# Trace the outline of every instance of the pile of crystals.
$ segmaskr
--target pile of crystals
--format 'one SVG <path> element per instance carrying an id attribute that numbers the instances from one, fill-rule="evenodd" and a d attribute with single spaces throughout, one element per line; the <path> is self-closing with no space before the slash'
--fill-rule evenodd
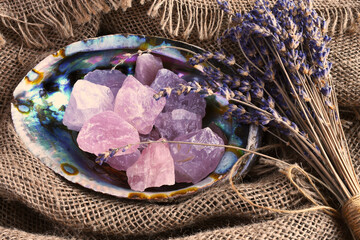
<path id="1" fill-rule="evenodd" d="M 164 68 L 161 59 L 151 54 L 143 54 L 137 58 L 134 76 L 127 76 L 117 70 L 95 70 L 85 75 L 84 80 L 78 80 L 74 86 L 64 115 L 63 122 L 70 130 L 79 131 L 77 141 L 80 148 L 84 151 L 98 155 L 111 149 L 148 141 L 160 141 L 156 143 L 135 145 L 124 151 L 119 151 L 106 161 L 111 167 L 126 172 L 131 189 L 138 191 L 143 191 L 147 188 L 165 185 L 172 185 L 176 182 L 188 182 L 197 183 L 215 170 L 224 152 L 224 147 L 214 147 L 199 145 L 182 144 L 159 142 L 163 140 L 168 140 L 199 143 L 224 144 L 223 139 L 216 134 L 209 128 L 202 128 L 202 119 L 205 115 L 206 102 L 197 92 L 179 96 L 173 93 L 169 98 L 154 99 L 154 95 L 165 87 L 174 87 L 187 82 L 176 74 Z"/>

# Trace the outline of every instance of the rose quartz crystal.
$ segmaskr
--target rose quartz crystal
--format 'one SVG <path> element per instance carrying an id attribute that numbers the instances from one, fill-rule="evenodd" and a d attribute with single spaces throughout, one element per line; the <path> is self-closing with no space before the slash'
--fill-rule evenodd
<path id="1" fill-rule="evenodd" d="M 170 96 L 167 100 L 167 102 L 164 108 L 163 112 L 170 112 L 176 109 L 184 109 L 191 112 L 198 114 L 202 117 L 206 116 L 205 115 L 206 102 L 204 98 L 201 97 L 199 93 L 190 93 L 186 95 L 178 95 L 173 91 Z M 188 83 L 184 80 L 171 71 L 166 69 L 162 69 L 158 71 L 158 72 L 154 81 L 151 86 L 157 93 L 163 88 L 168 87 L 175 88 L 182 84 L 186 85 Z"/>
<path id="2" fill-rule="evenodd" d="M 127 171 L 126 170 L 137 161 L 140 156 L 140 152 L 141 151 L 137 150 L 134 152 L 119 156 L 115 156 L 108 159 L 106 162 L 108 164 L 113 168 L 121 171 L 123 170 Z M 127 153 L 128 151 L 124 152 Z"/>
<path id="3" fill-rule="evenodd" d="M 82 80 L 78 80 L 74 85 L 70 98 L 68 105 L 66 108 L 63 120 L 63 124 L 71 130 L 79 131 L 85 122 L 93 116 L 104 111 L 113 110 L 113 103 L 114 97 L 111 91 L 108 87 L 92 83 L 88 81 Z"/>
<path id="4" fill-rule="evenodd" d="M 84 151 L 92 153 L 97 155 L 107 151 L 111 148 L 117 148 L 125 146 L 129 144 L 139 143 L 139 135 L 136 129 L 131 125 L 123 119 L 116 113 L 112 111 L 105 111 L 94 116 L 87 121 L 81 129 L 78 135 L 77 140 L 79 147 Z M 124 152 L 120 150 L 116 155 L 122 155 L 131 153 L 137 151 L 137 145 L 131 147 Z"/>
<path id="5" fill-rule="evenodd" d="M 84 76 L 84 80 L 90 81 L 90 82 L 109 87 L 115 97 L 118 91 L 121 87 L 126 77 L 127 76 L 120 71 L 118 70 L 95 70 L 91 72 L 90 72 Z"/>
<path id="6" fill-rule="evenodd" d="M 158 187 L 164 185 L 171 185 L 175 184 L 174 163 L 173 159 L 170 153 L 169 147 L 167 143 L 152 143 L 145 149 L 143 151 L 140 157 L 133 165 L 128 168 L 126 173 L 128 178 L 128 182 L 132 190 L 139 191 L 143 191 L 147 188 L 152 187 Z"/>
<path id="7" fill-rule="evenodd" d="M 153 56 L 155 55 L 150 54 L 146 53 L 148 54 L 143 54 L 138 57 L 136 62 L 135 73 L 135 78 L 139 80 L 142 84 L 146 85 L 150 85 L 154 80 L 157 73 L 163 66 L 161 59 L 158 57 Z"/>
<path id="8" fill-rule="evenodd" d="M 175 174 L 176 182 L 188 182 L 197 183 L 213 172 L 219 163 L 224 153 L 224 147 L 215 147 L 198 145 L 180 144 L 170 144 L 170 150 L 174 160 L 175 166 Z M 208 127 L 176 138 L 175 137 L 174 141 L 181 141 L 198 143 L 217 144 L 223 145 L 223 140 Z"/>
<path id="9" fill-rule="evenodd" d="M 161 113 L 158 116 L 155 121 L 155 126 L 158 130 L 162 137 L 167 139 L 172 140 L 176 137 L 187 134 L 194 131 L 201 129 L 202 125 L 202 119 L 200 115 L 193 113 L 183 109 L 176 109 L 171 112 Z"/>
<path id="10" fill-rule="evenodd" d="M 153 127 L 156 118 L 162 110 L 167 101 L 163 98 L 158 100 L 158 101 L 153 98 L 155 91 L 149 87 L 143 85 L 136 79 L 130 75 L 125 80 L 122 87 L 119 91 L 116 97 L 114 111 L 131 124 L 137 129 L 139 133 L 144 134 L 149 134 Z"/>

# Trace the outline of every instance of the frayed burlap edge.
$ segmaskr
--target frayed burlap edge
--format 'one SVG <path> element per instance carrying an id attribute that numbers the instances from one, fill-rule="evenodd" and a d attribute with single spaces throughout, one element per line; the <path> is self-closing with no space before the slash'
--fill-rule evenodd
<path id="1" fill-rule="evenodd" d="M 161 29 L 167 31 L 171 37 L 175 37 L 179 36 L 184 39 L 188 39 L 190 35 L 195 32 L 201 41 L 219 36 L 222 24 L 230 24 L 231 19 L 217 6 L 215 1 L 195 0 L 154 0 L 147 14 L 152 17 L 156 17 L 160 18 Z M 348 31 L 355 31 L 359 30 L 360 16 L 360 5 L 354 1 L 341 2 L 333 0 L 328 1 L 320 0 L 314 0 L 314 6 L 327 21 L 329 28 L 329 35 L 342 34 Z M 234 0 L 227 0 L 236 11 L 245 12 L 250 10 L 254 4 L 255 0 L 238 1 Z M 273 0 L 272 3 L 276 2 Z"/>
<path id="2" fill-rule="evenodd" d="M 221 28 L 227 17 L 225 13 L 217 6 L 215 2 L 205 1 L 181 0 L 170 0 L 166 1 L 160 0 L 154 0 L 147 14 L 152 17 L 160 17 L 160 21 L 161 29 L 167 31 L 170 36 L 177 37 L 180 33 L 182 39 L 188 39 L 193 32 L 196 31 L 200 40 L 210 39 L 219 35 Z"/>
<path id="3" fill-rule="evenodd" d="M 336 34 L 344 34 L 348 32 L 356 32 L 359 30 L 360 18 L 360 8 L 357 6 L 356 8 L 348 6 L 342 7 L 334 5 L 336 7 L 327 7 L 323 9 L 320 9 L 320 13 L 325 20 L 326 18 L 328 25 L 328 32 L 329 36 L 333 36 Z"/>
<path id="4" fill-rule="evenodd" d="M 120 8 L 124 11 L 132 6 L 132 0 L 85 0 L 81 1 L 71 0 L 63 0 L 55 2 L 43 9 L 37 9 L 30 14 L 26 14 L 14 13 L 4 7 L 0 7 L 0 18 L 5 26 L 12 29 L 21 36 L 26 45 L 35 47 L 44 48 L 51 46 L 43 30 L 45 26 L 51 26 L 58 30 L 62 37 L 67 38 L 74 36 L 73 22 L 84 23 L 90 21 L 93 15 L 101 13 L 107 13 L 111 10 L 116 10 Z M 184 39 L 188 39 L 191 34 L 197 34 L 200 40 L 205 40 L 218 37 L 223 27 L 230 24 L 231 19 L 219 7 L 215 1 L 197 0 L 154 0 L 151 5 L 147 13 L 151 17 L 160 19 L 161 29 L 167 32 L 170 36 L 175 37 L 179 36 Z M 322 0 L 314 0 L 314 6 L 328 22 L 329 28 L 329 35 L 342 34 L 348 31 L 358 31 L 360 23 L 360 4 L 355 1 L 351 1 L 341 2 L 333 0 L 328 1 Z M 241 1 L 229 0 L 230 3 L 236 11 L 244 12 L 250 10 L 254 3 L 254 0 Z M 146 0 L 140 0 L 140 4 L 144 4 Z M 3 38 L 0 37 L 0 46 Z"/>
<path id="5" fill-rule="evenodd" d="M 0 6 L 0 19 L 5 26 L 11 29 L 21 36 L 24 42 L 28 47 L 47 48 L 52 46 L 52 44 L 47 38 L 44 29 L 49 26 L 57 29 L 61 37 L 68 38 L 74 37 L 74 25 L 84 24 L 90 21 L 92 17 L 101 13 L 106 13 L 113 9 L 114 10 L 120 8 L 124 11 L 128 8 L 132 6 L 132 0 L 84 0 L 80 1 L 72 0 L 62 0 L 60 1 L 55 1 L 41 9 L 34 9 L 31 14 L 27 14 L 13 13 L 6 8 L 6 2 L 4 6 Z M 5 41 L 0 33 L 0 47 Z"/>

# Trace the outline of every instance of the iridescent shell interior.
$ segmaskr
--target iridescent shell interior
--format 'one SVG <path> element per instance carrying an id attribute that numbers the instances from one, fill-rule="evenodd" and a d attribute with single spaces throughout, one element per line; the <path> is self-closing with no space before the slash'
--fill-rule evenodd
<path id="1" fill-rule="evenodd" d="M 73 43 L 46 58 L 34 67 L 23 79 L 14 91 L 14 101 L 12 105 L 12 116 L 14 125 L 18 134 L 29 150 L 45 164 L 54 171 L 72 182 L 77 183 L 89 189 L 119 197 L 139 199 L 154 199 L 158 201 L 170 200 L 176 197 L 185 196 L 210 186 L 220 180 L 225 179 L 228 173 L 220 174 L 213 173 L 197 184 L 178 183 L 174 185 L 148 189 L 144 192 L 137 192 L 130 189 L 127 183 L 126 172 L 118 171 L 105 164 L 101 166 L 94 163 L 95 156 L 79 149 L 76 142 L 77 133 L 69 130 L 61 122 L 74 84 L 78 79 L 82 79 L 87 73 L 96 69 L 110 69 L 120 61 L 125 58 L 125 54 L 162 46 L 173 46 L 190 50 L 194 52 L 204 52 L 200 48 L 184 43 L 161 38 L 132 35 L 109 35 Z M 176 73 L 187 81 L 201 76 L 201 71 L 204 65 L 190 66 L 186 62 L 192 55 L 187 51 L 171 48 L 165 48 L 152 51 L 154 54 L 162 58 L 164 67 Z M 257 147 L 259 140 L 259 135 L 256 128 L 242 126 L 239 135 L 238 146 L 247 147 Z M 208 110 L 204 122 L 216 121 L 220 126 L 226 124 L 221 118 L 222 109 L 214 110 L 213 106 L 207 106 Z M 134 74 L 136 56 L 126 60 L 124 64 L 116 68 L 127 74 Z M 247 160 L 247 164 L 253 163 L 253 155 Z M 222 129 L 226 132 L 226 125 Z"/>

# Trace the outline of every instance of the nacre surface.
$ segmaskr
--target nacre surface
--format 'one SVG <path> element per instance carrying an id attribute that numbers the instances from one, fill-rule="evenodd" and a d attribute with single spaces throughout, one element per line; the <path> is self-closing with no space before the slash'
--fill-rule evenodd
<path id="1" fill-rule="evenodd" d="M 205 51 L 197 47 L 184 43 L 161 38 L 149 37 L 134 35 L 109 35 L 73 43 L 47 57 L 35 66 L 22 80 L 13 92 L 14 100 L 11 107 L 12 118 L 16 131 L 29 150 L 47 166 L 68 180 L 93 190 L 119 197 L 163 201 L 190 194 L 210 186 L 219 181 L 228 177 L 228 173 L 220 175 L 213 173 L 196 184 L 177 184 L 170 186 L 147 189 L 144 193 L 131 190 L 128 185 L 125 172 L 116 170 L 107 164 L 101 166 L 95 163 L 95 156 L 81 150 L 76 143 L 77 132 L 69 130 L 62 122 L 65 110 L 68 104 L 72 89 L 76 81 L 83 78 L 88 73 L 96 69 L 111 69 L 130 53 L 134 53 L 139 50 L 154 49 L 152 53 L 163 60 L 163 67 L 174 72 L 187 81 L 196 78 L 201 78 L 201 72 L 206 63 L 192 67 L 185 62 L 193 55 L 188 52 L 176 49 L 167 48 L 155 49 L 160 46 L 174 46 L 190 50 L 197 53 Z M 244 127 L 242 131 L 240 145 L 255 148 L 259 142 L 259 136 L 257 128 Z M 213 122 L 225 132 L 227 127 L 227 122 L 220 119 L 223 109 L 219 108 L 214 112 L 206 115 L 203 122 L 203 128 Z M 133 75 L 137 56 L 133 56 L 116 68 L 126 75 Z M 253 162 L 253 156 L 246 163 L 250 166 Z M 208 110 L 209 101 L 207 101 L 207 114 Z"/>

